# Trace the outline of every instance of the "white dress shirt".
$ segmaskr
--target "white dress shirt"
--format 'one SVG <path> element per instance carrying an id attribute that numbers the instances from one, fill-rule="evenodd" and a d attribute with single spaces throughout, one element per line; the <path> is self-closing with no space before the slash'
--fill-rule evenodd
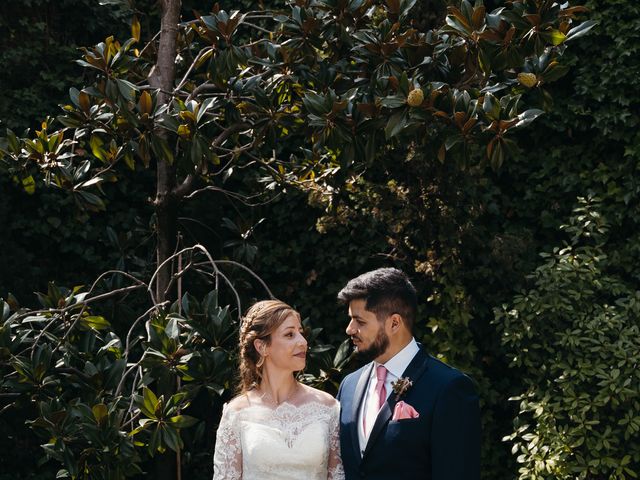
<path id="1" fill-rule="evenodd" d="M 358 418 L 358 433 L 361 455 L 364 451 L 368 440 L 369 434 L 380 410 L 376 408 L 378 395 L 375 390 L 377 381 L 376 372 L 377 362 L 373 362 L 374 364 L 369 377 L 368 382 Z M 401 377 L 411 361 L 419 350 L 416 340 L 412 339 L 405 347 L 387 362 L 383 364 L 388 372 L 385 381 L 386 395 L 387 399 L 392 392 L 391 384 Z M 362 418 L 366 415 L 367 432 L 365 432 Z"/>

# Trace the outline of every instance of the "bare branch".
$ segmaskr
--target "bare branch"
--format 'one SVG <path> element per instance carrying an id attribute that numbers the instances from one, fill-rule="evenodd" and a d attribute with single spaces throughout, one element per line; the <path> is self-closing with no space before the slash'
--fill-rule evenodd
<path id="1" fill-rule="evenodd" d="M 173 274 L 171 279 L 165 291 L 165 296 L 171 289 L 171 288 L 175 282 L 181 278 L 193 265 L 194 264 L 190 261 L 185 267 L 181 268 L 179 264 L 178 269 L 180 270 Z M 182 298 L 181 297 L 180 292 L 178 295 L 178 299 Z M 180 260 L 180 258 L 178 255 L 178 260 Z"/>
<path id="2" fill-rule="evenodd" d="M 262 202 L 250 202 L 249 200 L 263 195 L 264 192 L 251 196 L 246 196 L 212 185 L 210 185 L 194 191 L 190 195 L 184 198 L 192 198 L 199 194 L 209 191 L 220 192 L 226 196 L 239 201 L 246 206 L 253 207 L 266 205 L 274 201 L 282 195 L 282 191 L 274 196 Z"/>
<path id="3" fill-rule="evenodd" d="M 216 271 L 219 276 L 223 278 L 223 279 L 227 284 L 227 286 L 231 289 L 234 294 L 236 298 L 236 302 L 238 306 L 238 319 L 240 319 L 242 314 L 242 310 L 240 297 L 239 294 L 233 285 L 233 283 L 221 272 L 216 267 Z"/>
<path id="4" fill-rule="evenodd" d="M 269 295 L 271 299 L 276 298 L 263 280 L 252 270 L 246 266 L 238 262 L 233 261 L 229 260 L 217 260 L 216 263 L 219 264 L 226 264 L 234 266 L 240 268 L 244 270 L 254 277 L 259 282 Z M 197 266 L 204 265 L 201 263 L 197 264 Z"/>
<path id="5" fill-rule="evenodd" d="M 245 25 L 247 25 L 264 33 L 271 34 L 273 34 L 273 32 L 269 30 L 259 26 L 252 23 L 246 21 L 246 20 L 242 23 Z"/>
<path id="6" fill-rule="evenodd" d="M 181 199 L 191 192 L 195 180 L 199 172 L 200 168 L 196 166 L 195 172 L 188 175 L 179 185 L 175 187 L 172 193 L 177 199 Z M 215 138 L 212 143 L 212 147 L 216 147 L 221 144 L 232 135 L 251 126 L 242 122 L 237 124 L 234 124 L 228 127 Z"/>
<path id="7" fill-rule="evenodd" d="M 140 57 L 142 57 L 145 52 L 160 36 L 161 32 L 157 32 L 152 39 L 148 42 L 147 43 L 144 48 L 140 51 L 139 56 Z"/>
<path id="8" fill-rule="evenodd" d="M 52 309 L 27 312 L 18 316 L 18 319 L 24 318 L 28 316 L 36 316 L 40 314 L 48 314 L 53 315 L 58 314 L 62 315 L 80 306 L 80 310 L 75 321 L 67 330 L 62 340 L 65 340 L 81 318 L 88 305 L 97 301 L 104 300 L 111 297 L 147 286 L 145 283 L 125 272 L 117 270 L 111 270 L 101 274 L 94 282 L 87 293 L 88 296 L 103 278 L 110 274 L 120 274 L 137 282 L 137 285 L 120 288 L 94 297 L 86 298 L 79 302 L 61 309 Z M 33 351 L 38 344 L 41 338 L 59 318 L 54 317 L 40 332 L 29 349 Z M 61 346 L 61 342 L 56 348 L 56 350 Z"/>
<path id="9" fill-rule="evenodd" d="M 208 90 L 217 90 L 219 87 L 215 85 L 205 82 L 194 89 L 189 95 L 186 100 L 187 102 L 194 98 L 195 97 L 203 91 Z M 218 95 L 222 96 L 226 96 L 226 93 L 221 93 Z"/>
<path id="10" fill-rule="evenodd" d="M 208 47 L 203 49 L 198 52 L 198 54 L 189 67 L 187 71 L 178 85 L 174 90 L 174 95 L 180 90 L 187 81 L 188 77 L 195 67 L 195 66 L 204 55 L 208 52 L 212 50 L 212 47 Z"/>

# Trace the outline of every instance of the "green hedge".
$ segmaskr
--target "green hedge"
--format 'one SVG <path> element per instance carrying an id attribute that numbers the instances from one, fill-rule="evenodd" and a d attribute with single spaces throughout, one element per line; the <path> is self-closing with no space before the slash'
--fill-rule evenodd
<path id="1" fill-rule="evenodd" d="M 410 272 L 422 295 L 418 337 L 436 354 L 473 374 L 482 392 L 484 436 L 483 479 L 541 478 L 622 478 L 638 470 L 638 378 L 631 366 L 637 361 L 637 312 L 639 224 L 640 94 L 635 88 L 639 70 L 640 6 L 631 1 L 586 1 L 600 26 L 577 44 L 572 73 L 552 88 L 557 104 L 518 140 L 522 150 L 497 173 L 476 169 L 459 170 L 458 166 L 403 152 L 388 152 L 387 161 L 374 162 L 350 190 L 340 192 L 329 211 L 313 197 L 297 193 L 256 209 L 234 206 L 207 196 L 191 205 L 221 237 L 186 221 L 183 227 L 221 256 L 249 260 L 246 253 L 258 248 L 250 263 L 278 296 L 297 306 L 313 325 L 324 326 L 323 339 L 337 345 L 343 337 L 344 312 L 335 302 L 335 294 L 348 278 L 376 266 L 395 264 Z M 120 258 L 106 227 L 111 218 L 82 223 L 51 193 L 28 198 L 2 181 L 3 197 L 12 199 L 0 205 L 0 222 L 11 235 L 3 237 L 2 253 L 9 252 L 0 275 L 0 296 L 10 288 L 24 297 L 53 277 L 88 282 L 96 272 L 117 264 Z M 132 203 L 110 205 L 116 237 L 136 249 L 124 261 L 143 269 L 150 250 L 143 242 L 146 225 L 136 224 L 136 204 L 144 211 L 144 199 L 129 185 Z M 0 119 L 28 125 L 31 119 L 12 117 L 17 99 L 0 104 Z M 596 226 L 607 226 L 602 232 L 590 232 L 581 216 L 588 214 Z M 17 462 L 20 457 L 7 445 L 2 456 Z M 210 451 L 198 451 L 200 465 L 206 465 Z M 257 224 L 252 236 L 245 238 L 238 234 Z M 43 252 L 56 252 L 55 260 L 42 261 Z M 40 109 L 40 104 L 26 102 L 23 111 Z M 227 230 L 214 222 L 227 216 Z M 43 93 L 24 94 L 24 98 L 41 98 Z M 257 297 L 264 294 L 253 287 L 247 291 Z M 584 206 L 578 198 L 598 199 Z M 580 411 L 582 423 L 571 417 Z"/>

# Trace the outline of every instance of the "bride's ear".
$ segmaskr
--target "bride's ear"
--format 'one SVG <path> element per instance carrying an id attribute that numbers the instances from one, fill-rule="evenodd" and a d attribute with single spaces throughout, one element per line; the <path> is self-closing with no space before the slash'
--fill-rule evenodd
<path id="1" fill-rule="evenodd" d="M 255 339 L 253 343 L 255 350 L 262 356 L 264 356 L 266 352 L 266 344 L 263 340 L 259 339 Z"/>

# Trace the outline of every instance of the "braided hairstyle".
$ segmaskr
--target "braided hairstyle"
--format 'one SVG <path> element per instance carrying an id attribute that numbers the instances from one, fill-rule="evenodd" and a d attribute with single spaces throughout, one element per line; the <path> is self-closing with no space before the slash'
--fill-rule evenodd
<path id="1" fill-rule="evenodd" d="M 277 300 L 265 300 L 255 303 L 246 313 L 242 320 L 239 337 L 239 371 L 240 383 L 238 387 L 238 393 L 245 393 L 259 384 L 261 377 L 261 367 L 257 367 L 261 357 L 254 344 L 257 339 L 263 340 L 268 345 L 271 339 L 271 335 L 283 322 L 288 316 L 293 315 L 300 319 L 300 314 L 284 302 Z"/>

